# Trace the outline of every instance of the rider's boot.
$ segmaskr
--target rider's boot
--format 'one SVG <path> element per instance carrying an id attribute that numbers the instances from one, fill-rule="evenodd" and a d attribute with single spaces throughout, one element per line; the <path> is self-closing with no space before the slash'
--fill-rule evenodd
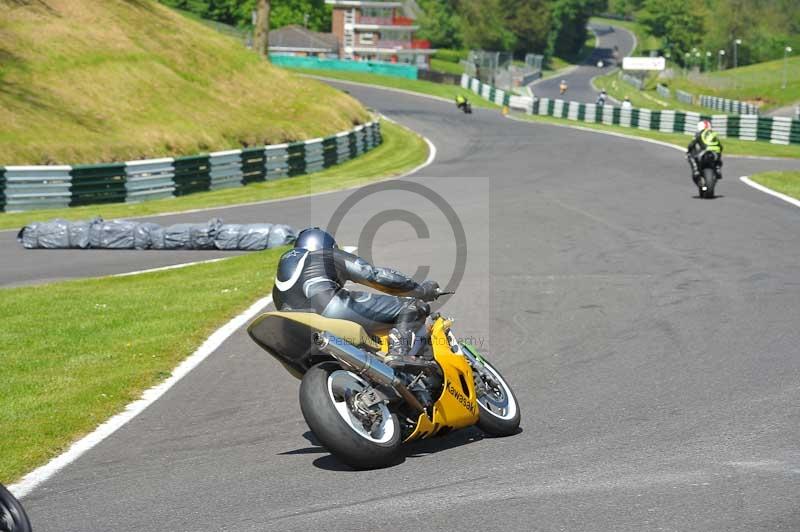
<path id="1" fill-rule="evenodd" d="M 392 328 L 388 335 L 388 352 L 384 359 L 385 363 L 391 367 L 395 368 L 407 366 L 426 366 L 431 365 L 431 361 L 415 356 L 410 356 L 409 353 L 416 339 L 416 334 L 412 331 L 402 331 L 397 328 Z"/>

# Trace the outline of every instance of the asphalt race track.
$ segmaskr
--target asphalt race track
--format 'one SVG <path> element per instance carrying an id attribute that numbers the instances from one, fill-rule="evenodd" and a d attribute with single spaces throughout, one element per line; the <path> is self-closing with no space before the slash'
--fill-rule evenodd
<path id="1" fill-rule="evenodd" d="M 522 433 L 503 439 L 484 439 L 476 429 L 409 446 L 401 464 L 382 470 L 358 473 L 340 465 L 309 435 L 297 402 L 298 382 L 239 332 L 145 412 L 31 493 L 23 501 L 37 532 L 195 531 L 552 530 L 800 530 L 800 372 L 798 310 L 800 299 L 800 209 L 741 184 L 737 178 L 767 168 L 799 168 L 800 161 L 772 161 L 727 157 L 717 200 L 698 200 L 682 153 L 663 146 L 574 129 L 508 120 L 496 111 L 477 109 L 470 117 L 443 102 L 374 89 L 350 87 L 351 94 L 430 138 L 439 150 L 436 162 L 411 179 L 411 190 L 392 190 L 389 180 L 345 215 L 336 236 L 341 243 L 358 245 L 378 263 L 409 272 L 428 266 L 432 277 L 445 283 L 458 268 L 452 227 L 463 226 L 468 257 L 459 286 L 443 310 L 457 318 L 455 331 L 483 348 L 515 388 L 522 410 Z M 158 252 L 78 253 L 15 250 L 11 233 L 2 233 L 4 285 L 106 273 L 169 263 L 174 258 Z M 156 222 L 199 221 L 214 215 L 233 222 L 276 221 L 301 226 L 328 223 L 352 190 L 273 204 L 157 218 Z M 452 226 L 436 205 L 414 188 L 420 184 L 443 196 L 459 218 Z M 26 273 L 25 260 L 56 265 Z M 418 237 L 408 220 L 423 221 L 429 231 Z M 187 252 L 180 261 L 197 260 Z"/>
<path id="2" fill-rule="evenodd" d="M 608 25 L 589 25 L 598 38 L 598 45 L 587 60 L 573 70 L 565 74 L 541 80 L 533 84 L 532 89 L 537 97 L 560 98 L 570 101 L 576 101 L 586 103 L 595 103 L 599 92 L 592 88 L 591 79 L 596 76 L 607 74 L 613 69 L 621 66 L 622 58 L 630 54 L 634 47 L 635 39 L 632 33 L 621 27 L 613 27 L 613 32 Z M 559 88 L 561 79 L 567 81 L 568 89 L 565 95 L 560 95 Z M 614 58 L 614 46 L 616 46 L 619 54 Z M 604 67 L 598 68 L 597 63 L 602 60 Z"/>

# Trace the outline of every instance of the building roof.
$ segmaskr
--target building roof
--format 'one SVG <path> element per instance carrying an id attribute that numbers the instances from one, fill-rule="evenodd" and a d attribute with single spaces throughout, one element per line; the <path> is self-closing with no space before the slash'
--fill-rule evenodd
<path id="1" fill-rule="evenodd" d="M 338 41 L 335 35 L 331 33 L 325 33 L 312 31 L 297 25 L 291 25 L 269 31 L 269 47 L 274 49 L 293 50 L 325 51 L 336 52 L 338 49 Z"/>

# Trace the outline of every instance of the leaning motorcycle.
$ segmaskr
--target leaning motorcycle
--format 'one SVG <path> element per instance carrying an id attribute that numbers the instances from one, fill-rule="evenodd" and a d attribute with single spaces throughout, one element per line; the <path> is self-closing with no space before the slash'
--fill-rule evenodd
<path id="1" fill-rule="evenodd" d="M 31 526 L 25 511 L 17 499 L 0 483 L 0 532 L 31 532 Z"/>
<path id="2" fill-rule="evenodd" d="M 720 178 L 719 173 L 720 160 L 718 154 L 706 151 L 698 159 L 698 168 L 700 175 L 697 181 L 698 192 L 701 199 L 713 199 L 715 196 L 715 186 L 718 179 Z"/>
<path id="3" fill-rule="evenodd" d="M 299 396 L 302 413 L 309 427 L 322 445 L 341 461 L 355 469 L 374 469 L 395 463 L 405 442 L 442 435 L 450 431 L 476 425 L 489 436 L 506 436 L 517 433 L 520 421 L 519 405 L 511 388 L 497 369 L 471 345 L 457 341 L 452 331 L 453 320 L 438 314 L 431 315 L 405 362 L 399 366 L 389 366 L 383 361 L 388 349 L 388 339 L 384 336 L 373 338 L 357 323 L 304 312 L 268 312 L 256 318 L 248 327 L 249 336 L 262 348 L 277 359 L 292 375 L 301 380 Z"/>

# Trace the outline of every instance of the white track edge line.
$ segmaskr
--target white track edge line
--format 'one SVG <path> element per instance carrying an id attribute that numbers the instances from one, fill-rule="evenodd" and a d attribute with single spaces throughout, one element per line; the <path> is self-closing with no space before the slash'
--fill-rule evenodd
<path id="1" fill-rule="evenodd" d="M 780 199 L 797 207 L 800 207 L 800 200 L 776 191 L 753 181 L 747 176 L 742 176 L 738 179 L 743 183 L 755 189 Z"/>
<path id="2" fill-rule="evenodd" d="M 204 341 L 198 349 L 175 368 L 169 378 L 144 392 L 141 398 L 127 405 L 123 411 L 113 416 L 87 435 L 72 444 L 69 449 L 46 464 L 25 475 L 21 481 L 8 487 L 15 496 L 21 498 L 29 494 L 37 487 L 115 432 L 150 406 L 217 349 L 236 331 L 272 302 L 272 297 L 268 296 L 258 300 L 243 312 L 218 329 Z"/>
<path id="3" fill-rule="evenodd" d="M 234 257 L 223 257 L 212 259 L 183 263 L 148 269 L 109 275 L 109 277 L 124 277 L 156 272 L 183 268 L 196 265 L 213 263 L 227 260 Z"/>

